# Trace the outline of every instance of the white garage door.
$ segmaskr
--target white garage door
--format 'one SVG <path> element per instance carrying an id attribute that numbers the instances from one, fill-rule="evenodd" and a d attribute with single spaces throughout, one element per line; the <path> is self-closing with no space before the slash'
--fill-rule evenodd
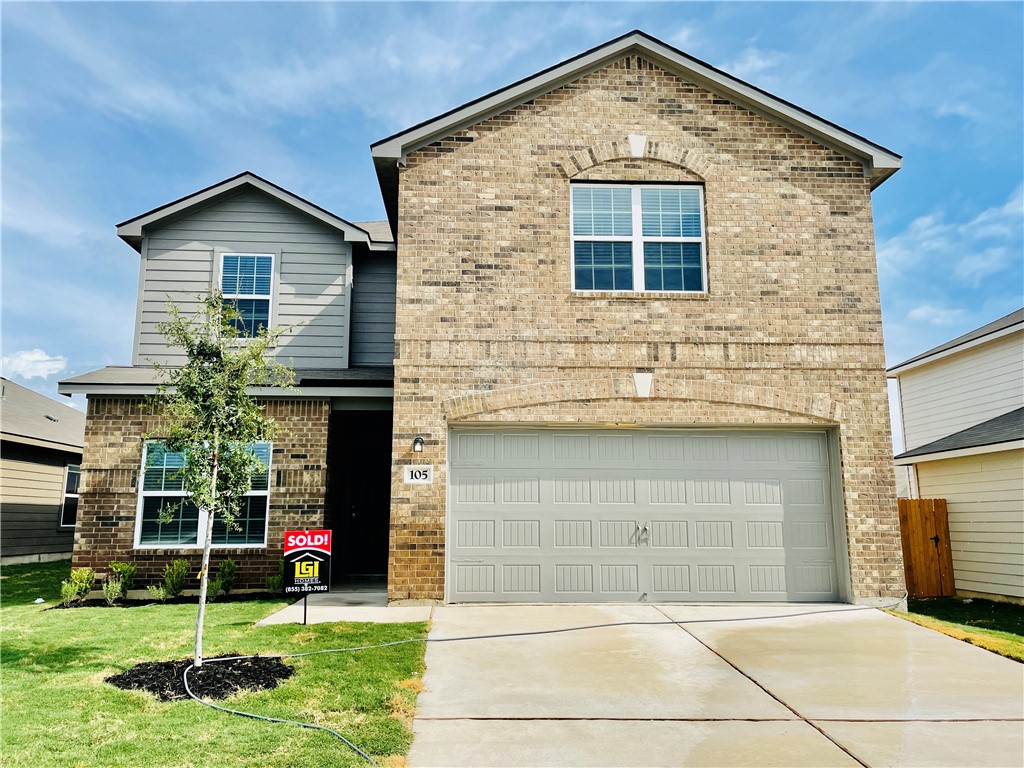
<path id="1" fill-rule="evenodd" d="M 447 536 L 447 589 L 450 602 L 727 601 L 833 601 L 838 599 L 835 539 L 825 433 L 712 430 L 625 430 L 453 429 L 449 446 L 449 508 Z"/>

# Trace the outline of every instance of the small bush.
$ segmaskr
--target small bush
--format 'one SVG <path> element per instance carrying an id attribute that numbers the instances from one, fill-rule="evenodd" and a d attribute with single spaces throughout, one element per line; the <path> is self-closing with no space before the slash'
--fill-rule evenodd
<path id="1" fill-rule="evenodd" d="M 109 566 L 114 576 L 120 580 L 122 588 L 122 593 L 125 597 L 133 587 L 137 568 L 135 564 L 127 562 L 111 562 Z"/>
<path id="2" fill-rule="evenodd" d="M 216 599 L 220 594 L 222 590 L 222 584 L 219 578 L 210 579 L 208 583 L 207 594 L 206 600 L 208 603 L 215 602 Z"/>
<path id="3" fill-rule="evenodd" d="M 102 594 L 108 605 L 113 606 L 124 596 L 123 581 L 117 575 L 113 575 L 102 585 Z"/>
<path id="4" fill-rule="evenodd" d="M 70 579 L 61 582 L 61 604 L 66 605 L 85 600 L 93 588 L 95 580 L 95 572 L 90 568 L 76 568 L 71 570 Z"/>
<path id="5" fill-rule="evenodd" d="M 219 564 L 215 580 L 219 585 L 220 589 L 226 594 L 230 593 L 234 585 L 238 566 L 238 562 L 231 558 L 227 558 Z"/>
<path id="6" fill-rule="evenodd" d="M 152 597 L 159 602 L 165 602 L 168 596 L 166 589 L 163 585 L 148 585 L 146 588 Z"/>
<path id="7" fill-rule="evenodd" d="M 185 584 L 190 568 L 189 560 L 181 559 L 173 561 L 165 566 L 163 573 L 163 586 L 169 598 L 173 598 L 181 595 L 185 588 Z"/>
<path id="8" fill-rule="evenodd" d="M 284 583 L 284 564 L 282 559 L 279 564 L 278 574 L 274 575 L 268 576 L 266 580 L 266 588 L 269 593 L 278 595 L 283 593 Z"/>

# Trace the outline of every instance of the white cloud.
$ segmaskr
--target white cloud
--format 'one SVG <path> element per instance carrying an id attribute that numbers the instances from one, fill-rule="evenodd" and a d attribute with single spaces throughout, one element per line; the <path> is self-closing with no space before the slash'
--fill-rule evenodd
<path id="1" fill-rule="evenodd" d="M 1020 257 L 1021 242 L 1024 238 L 1024 193 L 1019 185 L 1003 204 L 991 207 L 965 221 L 949 221 L 945 211 L 936 211 L 916 219 L 902 232 L 879 242 L 877 249 L 880 271 L 883 278 L 894 278 L 907 275 L 923 265 L 933 277 L 941 273 L 954 276 L 962 283 L 975 287 L 1014 264 Z"/>
<path id="2" fill-rule="evenodd" d="M 44 379 L 61 372 L 66 368 L 67 361 L 64 356 L 53 356 L 36 347 L 35 349 L 18 351 L 0 358 L 0 365 L 5 375 L 17 376 L 25 379 L 40 378 Z"/>
<path id="3" fill-rule="evenodd" d="M 668 40 L 672 45 L 685 51 L 687 47 L 695 40 L 699 32 L 697 25 L 693 24 L 686 24 L 678 29 L 675 33 L 668 37 Z"/>
<path id="4" fill-rule="evenodd" d="M 928 304 L 923 304 L 912 309 L 907 315 L 908 319 L 922 321 L 938 325 L 950 325 L 958 321 L 964 314 L 964 310 L 932 306 Z"/>
<path id="5" fill-rule="evenodd" d="M 787 59 L 786 55 L 778 51 L 762 49 L 751 46 L 742 51 L 738 58 L 724 68 L 724 70 L 742 79 L 749 80 L 756 78 L 767 71 L 775 68 L 784 63 Z"/>

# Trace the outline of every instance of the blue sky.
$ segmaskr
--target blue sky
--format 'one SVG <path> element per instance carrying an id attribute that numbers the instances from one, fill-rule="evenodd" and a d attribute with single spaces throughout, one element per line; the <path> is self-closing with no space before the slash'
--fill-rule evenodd
<path id="1" fill-rule="evenodd" d="M 4 375 L 50 395 L 62 378 L 111 364 L 129 364 L 139 256 L 114 235 L 114 224 L 247 169 L 351 220 L 384 218 L 368 148 L 370 143 L 636 28 L 904 155 L 904 168 L 873 194 L 888 361 L 890 365 L 1024 305 L 1022 238 L 1024 7 L 1021 3 L 600 3 L 441 3 L 3 3 L 2 7 L 2 348 Z"/>

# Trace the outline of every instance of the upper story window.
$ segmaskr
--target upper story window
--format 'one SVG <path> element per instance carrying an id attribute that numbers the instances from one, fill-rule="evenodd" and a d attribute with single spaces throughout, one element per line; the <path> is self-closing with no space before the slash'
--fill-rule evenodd
<path id="1" fill-rule="evenodd" d="M 66 472 L 65 492 L 61 509 L 60 522 L 60 527 L 74 527 L 76 524 L 79 499 L 80 471 L 80 465 L 68 464 Z"/>
<path id="2" fill-rule="evenodd" d="M 205 531 L 200 530 L 198 508 L 188 497 L 183 487 L 181 472 L 184 465 L 184 454 L 170 451 L 163 442 L 146 442 L 144 449 L 136 532 L 137 545 L 165 547 L 201 547 L 204 543 Z M 266 470 L 251 477 L 251 491 L 246 494 L 231 527 L 219 518 L 214 520 L 212 542 L 213 546 L 262 546 L 266 544 L 269 497 L 269 472 L 271 449 L 270 443 L 256 443 L 249 447 L 260 459 Z M 161 520 L 165 508 L 171 510 L 171 520 Z"/>
<path id="3" fill-rule="evenodd" d="M 594 184 L 572 184 L 572 223 L 573 289 L 583 291 L 664 291 L 700 293 L 706 291 L 703 188 L 698 186 Z"/>
<path id="4" fill-rule="evenodd" d="M 246 254 L 230 253 L 223 256 L 221 276 L 221 287 L 224 303 L 234 305 L 241 316 L 233 323 L 241 336 L 251 337 L 256 335 L 260 327 L 269 328 L 273 267 L 273 254 Z"/>

